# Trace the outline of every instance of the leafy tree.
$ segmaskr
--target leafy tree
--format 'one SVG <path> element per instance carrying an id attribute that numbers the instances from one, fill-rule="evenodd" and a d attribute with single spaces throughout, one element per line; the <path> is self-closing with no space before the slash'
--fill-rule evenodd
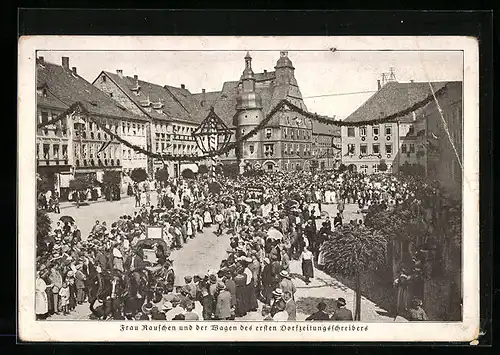
<path id="1" fill-rule="evenodd" d="M 194 172 L 190 169 L 184 169 L 182 172 L 182 177 L 188 179 L 194 179 L 195 177 L 195 176 Z"/>
<path id="2" fill-rule="evenodd" d="M 155 179 L 158 181 L 163 182 L 167 182 L 169 177 L 169 175 L 168 171 L 166 167 L 161 167 L 163 168 L 158 169 L 155 174 Z"/>
<path id="3" fill-rule="evenodd" d="M 207 165 L 203 164 L 200 164 L 198 170 L 199 174 L 205 174 L 209 173 L 209 169 L 208 169 Z"/>
<path id="4" fill-rule="evenodd" d="M 74 179 L 70 180 L 69 184 L 69 188 L 72 190 L 77 191 L 83 191 L 91 187 L 92 187 L 92 182 L 88 175 L 76 175 Z"/>
<path id="5" fill-rule="evenodd" d="M 239 164 L 237 163 L 231 163 L 229 164 L 223 164 L 222 167 L 222 172 L 225 177 L 235 177 L 239 175 Z"/>
<path id="6" fill-rule="evenodd" d="M 52 223 L 50 218 L 45 210 L 38 208 L 37 209 L 36 221 L 37 229 L 37 245 L 42 246 L 44 245 L 44 241 L 45 239 L 51 231 L 51 223 Z"/>
<path id="7" fill-rule="evenodd" d="M 142 168 L 136 168 L 134 169 L 133 169 L 130 175 L 130 177 L 134 182 L 139 183 L 144 181 L 147 180 L 148 176 L 147 172 Z"/>
<path id="8" fill-rule="evenodd" d="M 345 277 L 356 277 L 356 283 L 355 291 L 356 295 L 356 301 L 354 319 L 359 321 L 361 317 L 361 278 L 363 274 L 372 269 L 376 269 L 384 263 L 386 251 L 386 239 L 380 232 L 370 229 L 364 226 L 347 224 L 333 231 L 331 238 L 323 244 L 325 268 L 327 272 L 337 273 Z"/>
<path id="9" fill-rule="evenodd" d="M 46 175 L 41 175 L 37 173 L 36 176 L 37 191 L 38 193 L 43 192 L 45 192 L 52 189 L 54 187 L 53 186 Z"/>
<path id="10" fill-rule="evenodd" d="M 103 177 L 102 186 L 104 190 L 106 198 L 109 201 L 113 199 L 113 195 L 117 193 L 113 193 L 120 189 L 121 181 L 121 173 L 118 171 L 105 171 Z"/>
<path id="11" fill-rule="evenodd" d="M 385 160 L 382 159 L 380 162 L 378 170 L 382 172 L 383 172 L 387 171 L 388 167 L 385 161 Z"/>

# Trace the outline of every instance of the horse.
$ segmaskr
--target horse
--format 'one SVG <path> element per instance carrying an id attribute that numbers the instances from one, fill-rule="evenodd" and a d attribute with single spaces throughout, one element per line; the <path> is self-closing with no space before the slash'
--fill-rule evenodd
<path id="1" fill-rule="evenodd" d="M 122 300 L 121 299 L 126 290 L 122 272 L 118 270 L 113 270 L 95 274 L 90 287 L 89 302 L 90 300 L 90 310 L 97 319 L 118 319 L 122 318 L 121 313 Z M 100 306 L 96 307 L 94 306 L 97 301 L 101 302 Z"/>

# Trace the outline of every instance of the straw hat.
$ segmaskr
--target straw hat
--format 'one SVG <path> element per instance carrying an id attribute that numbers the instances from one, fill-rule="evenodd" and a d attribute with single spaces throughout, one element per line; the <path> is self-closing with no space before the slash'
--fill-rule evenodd
<path id="1" fill-rule="evenodd" d="M 279 288 L 276 289 L 271 293 L 275 296 L 279 296 L 280 298 L 283 294 L 283 290 Z"/>
<path id="2" fill-rule="evenodd" d="M 285 270 L 283 270 L 280 272 L 280 276 L 285 277 L 283 278 L 287 278 L 289 279 L 290 277 L 289 272 Z"/>

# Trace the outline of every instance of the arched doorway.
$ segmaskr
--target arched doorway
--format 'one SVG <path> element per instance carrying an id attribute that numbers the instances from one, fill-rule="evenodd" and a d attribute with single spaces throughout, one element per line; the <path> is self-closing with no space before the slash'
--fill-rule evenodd
<path id="1" fill-rule="evenodd" d="M 273 161 L 267 160 L 269 161 L 264 162 L 263 167 L 265 171 L 272 171 L 276 170 L 276 163 Z"/>

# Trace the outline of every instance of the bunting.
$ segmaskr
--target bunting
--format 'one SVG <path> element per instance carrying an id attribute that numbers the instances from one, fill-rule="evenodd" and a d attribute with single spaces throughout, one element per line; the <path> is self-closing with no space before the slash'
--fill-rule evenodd
<path id="1" fill-rule="evenodd" d="M 96 118 L 89 114 L 89 112 L 81 103 L 77 102 L 72 105 L 64 112 L 50 121 L 38 124 L 37 129 L 59 121 L 67 115 L 76 112 L 80 113 L 85 116 L 111 137 L 111 139 L 115 139 L 120 143 L 132 149 L 136 152 L 150 157 L 168 161 L 186 161 L 193 162 L 202 161 L 208 158 L 212 158 L 226 154 L 235 149 L 241 143 L 252 137 L 267 126 L 269 122 L 276 113 L 281 110 L 288 110 L 296 112 L 312 120 L 315 120 L 323 124 L 341 127 L 355 127 L 381 124 L 395 121 L 399 118 L 403 117 L 423 107 L 433 100 L 435 96 L 441 95 L 448 89 L 446 84 L 432 95 L 431 95 L 407 108 L 398 112 L 384 117 L 366 121 L 358 122 L 351 122 L 337 121 L 329 117 L 320 115 L 306 111 L 290 102 L 286 99 L 281 100 L 266 116 L 256 127 L 235 141 L 227 144 L 223 147 L 214 151 L 209 152 L 203 156 L 189 155 L 174 156 L 170 154 L 156 153 L 146 150 L 125 140 L 106 127 Z"/>

